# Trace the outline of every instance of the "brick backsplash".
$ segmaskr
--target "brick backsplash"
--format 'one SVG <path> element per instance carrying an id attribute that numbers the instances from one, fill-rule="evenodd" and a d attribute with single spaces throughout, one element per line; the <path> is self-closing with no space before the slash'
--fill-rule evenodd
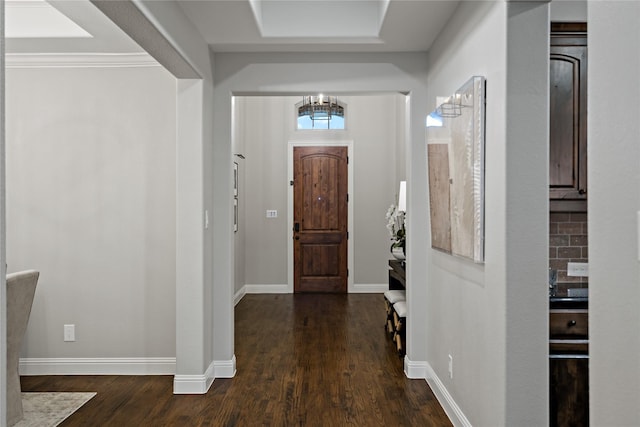
<path id="1" fill-rule="evenodd" d="M 587 213 L 550 213 L 549 234 L 549 268 L 557 270 L 557 280 L 561 289 L 563 283 L 571 283 L 574 288 L 576 283 L 582 284 L 580 287 L 588 286 L 588 277 L 573 277 L 567 276 L 567 266 L 568 262 L 588 262 L 588 256 Z"/>

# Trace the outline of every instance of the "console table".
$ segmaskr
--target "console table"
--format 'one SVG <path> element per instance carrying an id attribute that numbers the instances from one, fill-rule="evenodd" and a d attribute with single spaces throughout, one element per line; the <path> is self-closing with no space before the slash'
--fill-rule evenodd
<path id="1" fill-rule="evenodd" d="M 400 260 L 392 259 L 388 261 L 390 269 L 388 274 L 389 290 L 395 290 L 397 289 L 402 290 L 406 290 L 406 262 Z"/>

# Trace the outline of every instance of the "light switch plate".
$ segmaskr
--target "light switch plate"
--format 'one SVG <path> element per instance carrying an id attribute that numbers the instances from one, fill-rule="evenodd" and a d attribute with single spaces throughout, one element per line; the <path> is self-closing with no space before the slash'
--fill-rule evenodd
<path id="1" fill-rule="evenodd" d="M 278 211 L 276 210 L 266 210 L 266 217 L 269 218 L 277 218 L 278 214 Z"/>
<path id="2" fill-rule="evenodd" d="M 74 342 L 75 340 L 75 325 L 73 324 L 65 324 L 64 327 L 64 341 L 67 342 Z"/>

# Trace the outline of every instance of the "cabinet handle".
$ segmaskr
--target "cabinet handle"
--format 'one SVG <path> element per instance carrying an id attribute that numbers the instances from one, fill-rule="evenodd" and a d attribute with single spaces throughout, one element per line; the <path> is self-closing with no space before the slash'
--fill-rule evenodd
<path id="1" fill-rule="evenodd" d="M 571 320 L 567 323 L 567 327 L 571 327 L 575 326 L 577 322 L 575 320 Z"/>
<path id="2" fill-rule="evenodd" d="M 586 194 L 586 190 L 584 189 L 579 189 L 578 192 L 581 196 L 582 195 Z"/>

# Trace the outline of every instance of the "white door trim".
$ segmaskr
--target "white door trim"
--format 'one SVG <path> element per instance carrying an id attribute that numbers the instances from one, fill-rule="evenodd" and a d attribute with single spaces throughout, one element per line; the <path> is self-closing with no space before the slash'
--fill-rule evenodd
<path id="1" fill-rule="evenodd" d="M 348 248 L 348 260 L 347 267 L 349 272 L 347 280 L 348 288 L 348 293 L 354 292 L 354 270 L 353 217 L 354 196 L 353 185 L 353 167 L 354 163 L 353 150 L 353 140 L 346 140 L 342 141 L 289 141 L 288 146 L 287 175 L 289 180 L 287 194 L 287 236 L 288 240 L 287 249 L 287 293 L 294 293 L 294 266 L 293 257 L 294 253 L 293 242 L 293 186 L 289 184 L 293 179 L 293 151 L 295 146 L 346 146 L 348 149 L 348 192 L 349 196 L 348 211 L 348 230 L 349 239 L 347 244 Z"/>

